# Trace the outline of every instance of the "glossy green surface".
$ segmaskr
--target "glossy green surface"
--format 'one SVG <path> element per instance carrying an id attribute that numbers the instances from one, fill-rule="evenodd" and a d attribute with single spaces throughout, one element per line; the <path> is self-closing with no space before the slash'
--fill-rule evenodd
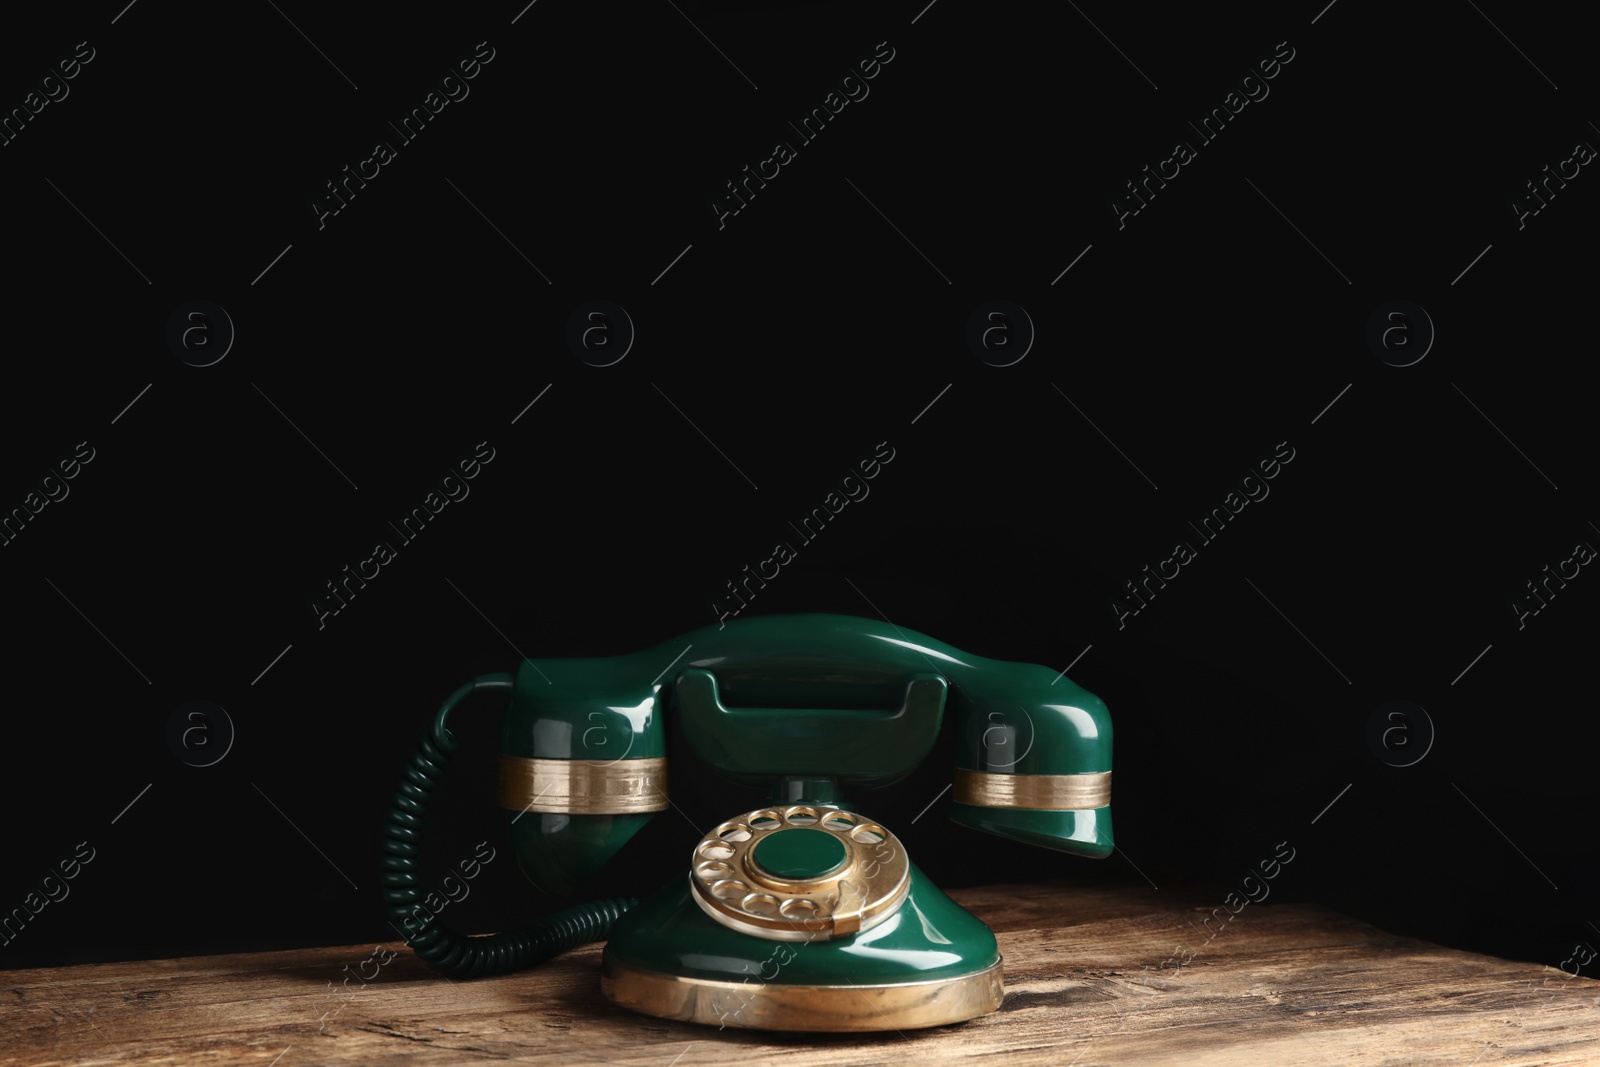
<path id="1" fill-rule="evenodd" d="M 725 981 L 753 980 L 786 984 L 865 984 L 922 981 L 969 975 L 999 961 L 997 942 L 989 928 L 934 887 L 913 863 L 909 894 L 897 913 L 870 931 L 830 941 L 776 941 L 734 931 L 709 918 L 692 899 L 686 876 L 627 913 L 615 924 L 603 955 L 606 959 L 669 974 Z"/>
<path id="2" fill-rule="evenodd" d="M 787 828 L 770 834 L 760 840 L 753 849 L 754 860 L 762 869 L 781 878 L 796 879 L 811 879 L 819 877 L 839 867 L 847 859 L 848 852 L 842 840 L 831 832 L 807 828 Z"/>
<path id="3" fill-rule="evenodd" d="M 828 775 L 865 783 L 883 784 L 903 777 L 922 762 L 938 735 L 949 685 L 941 675 L 920 672 L 907 680 L 899 700 L 888 708 L 828 706 L 729 707 L 724 704 L 717 675 L 706 669 L 688 668 L 678 675 L 674 697 L 689 741 L 706 760 L 737 779 L 749 782 L 783 774 Z M 796 686 L 795 696 L 837 700 L 829 688 L 813 682 L 807 687 Z"/>
<path id="4" fill-rule="evenodd" d="M 535 758 L 580 759 L 607 762 L 619 759 L 666 756 L 659 686 L 651 682 L 669 663 L 671 656 L 656 663 L 647 652 L 629 656 L 586 659 L 524 660 L 517 673 L 511 704 L 502 723 L 501 750 L 504 754 Z"/>
<path id="5" fill-rule="evenodd" d="M 1091 858 L 1106 858 L 1113 851 L 1110 807 L 1070 811 L 982 807 L 952 803 L 949 818 L 958 824 L 1026 843 Z"/>
<path id="6" fill-rule="evenodd" d="M 518 864 L 525 876 L 543 891 L 558 896 L 569 896 L 598 871 L 653 817 L 650 813 L 615 815 L 572 815 L 561 813 L 507 812 L 508 831 Z"/>
<path id="7" fill-rule="evenodd" d="M 773 783 L 773 801 L 835 800 L 838 782 L 877 786 L 902 778 L 928 756 L 947 708 L 956 719 L 956 767 L 990 773 L 1069 774 L 1111 770 L 1111 721 L 1101 700 L 1045 666 L 976 657 L 925 635 L 862 617 L 818 614 L 752 617 L 704 627 L 638 652 L 610 657 L 523 661 L 501 731 L 501 751 L 509 755 L 607 762 L 665 755 L 665 716 L 680 716 L 685 739 L 708 763 L 732 781 Z M 628 840 L 649 816 L 529 816 L 511 827 L 520 860 L 533 881 L 556 893 L 582 881 Z M 1112 843 L 1108 809 L 1096 814 L 957 808 L 957 821 L 984 831 L 1085 856 L 1106 856 Z"/>

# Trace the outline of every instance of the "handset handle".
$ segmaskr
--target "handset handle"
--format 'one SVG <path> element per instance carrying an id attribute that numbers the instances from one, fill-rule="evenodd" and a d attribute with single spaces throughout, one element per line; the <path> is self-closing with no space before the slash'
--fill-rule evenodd
<path id="1" fill-rule="evenodd" d="M 717 676 L 709 670 L 690 668 L 678 675 L 675 692 L 687 741 L 704 759 L 721 770 L 742 775 L 825 775 L 861 779 L 892 780 L 906 775 L 924 760 L 937 737 L 949 685 L 943 677 L 930 671 L 913 675 L 905 685 L 899 708 L 892 711 L 836 708 L 728 708 L 722 701 Z"/>
<path id="2" fill-rule="evenodd" d="M 476 692 L 511 692 L 515 677 L 507 672 L 481 676 L 451 693 L 417 744 L 386 816 L 383 850 L 385 898 L 391 922 L 421 959 L 448 976 L 468 978 L 520 970 L 581 944 L 606 938 L 617 918 L 638 903 L 632 899 L 603 900 L 567 908 L 546 917 L 520 931 L 471 938 L 445 926 L 421 904 L 417 864 L 426 809 L 446 765 L 459 747 L 459 740 L 447 728 L 448 717 L 457 705 Z"/>
<path id="3" fill-rule="evenodd" d="M 839 706 L 886 707 L 898 699 L 905 681 L 912 673 L 958 673 L 982 661 L 925 635 L 879 620 L 835 614 L 818 613 L 745 617 L 694 631 L 687 636 L 691 644 L 680 666 L 713 670 L 739 704 L 782 704 L 759 694 L 761 690 L 786 692 L 798 685 L 810 692 L 832 689 L 843 697 Z M 663 644 L 675 654 L 682 648 L 682 641 Z"/>

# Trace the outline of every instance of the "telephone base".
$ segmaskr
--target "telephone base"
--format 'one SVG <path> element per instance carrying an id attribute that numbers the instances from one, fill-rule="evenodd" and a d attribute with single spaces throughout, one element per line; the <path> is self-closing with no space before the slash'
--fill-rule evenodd
<path id="1" fill-rule="evenodd" d="M 626 913 L 614 926 L 602 958 L 602 992 L 617 1005 L 646 1015 L 724 1027 L 794 1031 L 861 1032 L 916 1029 L 964 1022 L 997 1009 L 1003 998 L 1001 957 L 993 934 L 986 925 L 956 904 L 912 865 L 910 886 L 902 906 L 884 922 L 861 933 L 825 940 L 779 940 L 731 929 L 708 916 L 696 902 L 687 878 Z"/>
<path id="2" fill-rule="evenodd" d="M 1003 1000 L 1002 965 L 1000 961 L 968 976 L 920 982 L 894 984 L 812 985 L 713 981 L 654 972 L 615 962 L 607 965 L 601 986 L 606 996 L 621 1007 L 658 1017 L 710 1025 L 767 1030 L 815 1032 L 871 1032 L 915 1029 L 962 1023 L 995 1010 Z"/>

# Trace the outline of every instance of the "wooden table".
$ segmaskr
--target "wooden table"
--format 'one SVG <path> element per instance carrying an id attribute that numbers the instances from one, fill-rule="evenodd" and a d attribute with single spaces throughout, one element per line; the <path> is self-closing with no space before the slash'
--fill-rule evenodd
<path id="1" fill-rule="evenodd" d="M 1209 942 L 1198 926 L 1220 903 L 1190 893 L 1045 883 L 954 891 L 952 896 L 996 929 L 1005 959 L 1007 996 L 1000 1010 L 962 1026 L 876 1035 L 783 1035 L 667 1022 L 614 1009 L 598 992 L 598 945 L 586 946 L 527 973 L 470 982 L 449 982 L 433 974 L 398 943 L 392 960 L 368 946 L 0 972 L 0 1061 L 9 1064 L 182 1064 L 232 1062 L 281 1067 L 321 1064 L 452 1064 L 512 1060 L 544 1065 L 592 1063 L 661 1067 L 761 1063 L 786 1065 L 948 1063 L 1067 1064 L 1458 1064 L 1600 1064 L 1600 980 L 1568 977 L 1555 968 L 1471 954 L 1385 933 L 1317 906 L 1248 904 Z M 355 976 L 342 997 L 333 991 L 348 975 Z"/>

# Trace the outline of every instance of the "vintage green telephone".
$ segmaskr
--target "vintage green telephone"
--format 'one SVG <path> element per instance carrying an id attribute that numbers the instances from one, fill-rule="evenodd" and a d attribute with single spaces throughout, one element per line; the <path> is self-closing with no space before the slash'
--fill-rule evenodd
<path id="1" fill-rule="evenodd" d="M 449 696 L 419 743 L 389 813 L 384 842 L 389 916 L 421 958 L 448 975 L 469 977 L 521 969 L 583 942 L 605 939 L 601 989 L 622 1007 L 659 1017 L 770 1030 L 825 1031 L 901 1030 L 962 1022 L 997 1008 L 1002 1000 L 1001 962 L 994 933 L 928 881 L 889 829 L 846 804 L 843 790 L 886 785 L 909 775 L 934 745 L 947 702 L 954 710 L 959 734 L 950 818 L 961 825 L 1096 859 L 1111 853 L 1110 792 L 1111 723 L 1103 702 L 1047 667 L 975 657 L 915 632 L 861 618 L 817 614 L 749 618 L 702 629 L 636 654 L 605 658 L 524 661 L 516 674 L 484 675 Z M 536 886 L 566 895 L 608 861 L 668 800 L 665 718 L 677 716 L 687 743 L 729 781 L 771 786 L 770 803 L 717 823 L 694 847 L 685 871 L 647 901 L 605 900 L 559 911 L 527 930 L 470 938 L 444 927 L 422 903 L 416 864 L 425 805 L 458 741 L 445 726 L 451 711 L 469 695 L 484 690 L 511 695 L 501 732 L 498 793 L 519 865 Z"/>

